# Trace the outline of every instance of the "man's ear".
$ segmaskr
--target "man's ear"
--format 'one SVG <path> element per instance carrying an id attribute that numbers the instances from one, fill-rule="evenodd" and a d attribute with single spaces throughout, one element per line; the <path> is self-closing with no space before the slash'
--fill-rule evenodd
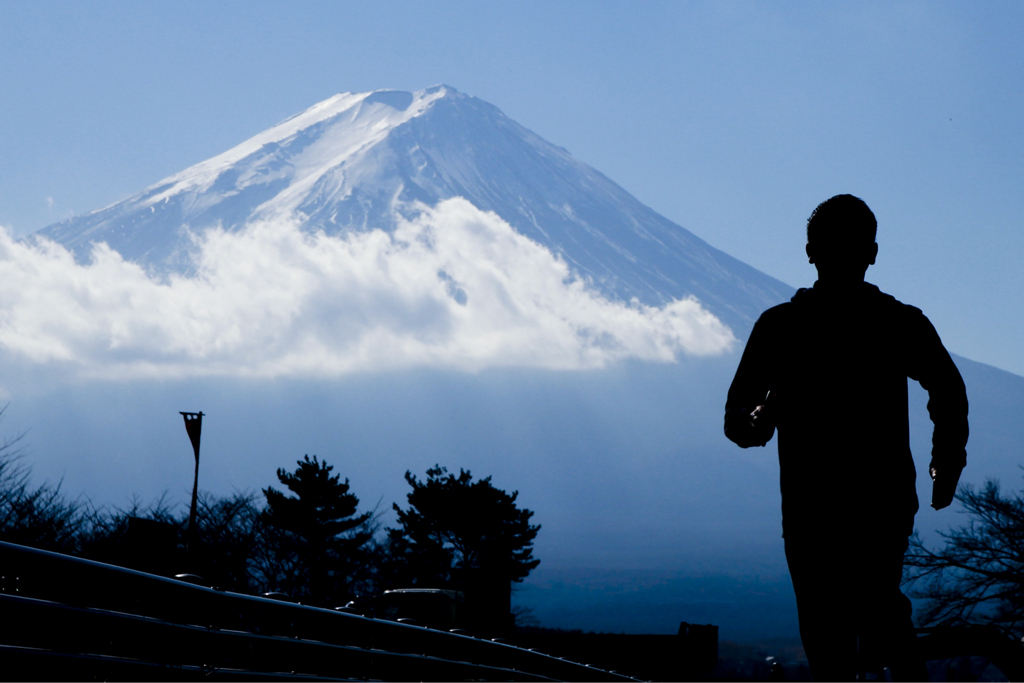
<path id="1" fill-rule="evenodd" d="M 870 257 L 867 265 L 873 265 L 875 264 L 878 251 L 878 245 L 876 241 L 872 246 L 869 251 Z"/>
<path id="2" fill-rule="evenodd" d="M 810 243 L 807 243 L 805 247 L 805 251 L 808 257 L 808 262 L 813 265 L 815 261 L 814 253 L 814 249 Z"/>

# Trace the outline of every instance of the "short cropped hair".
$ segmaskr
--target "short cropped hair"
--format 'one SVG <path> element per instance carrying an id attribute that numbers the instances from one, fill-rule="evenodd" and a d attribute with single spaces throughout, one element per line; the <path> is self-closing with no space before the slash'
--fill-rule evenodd
<path id="1" fill-rule="evenodd" d="M 841 242 L 846 243 L 875 243 L 877 228 L 877 221 L 873 213 L 864 201 L 852 195 L 844 194 L 834 196 L 818 205 L 812 213 L 807 222 L 807 241 L 812 244 Z"/>

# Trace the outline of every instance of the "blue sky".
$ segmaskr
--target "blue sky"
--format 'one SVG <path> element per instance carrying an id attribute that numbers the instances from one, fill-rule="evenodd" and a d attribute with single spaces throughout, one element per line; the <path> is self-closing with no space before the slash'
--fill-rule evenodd
<path id="1" fill-rule="evenodd" d="M 442 82 L 499 106 L 514 119 L 599 169 L 650 206 L 732 255 L 793 285 L 810 284 L 815 274 L 802 255 L 804 220 L 816 203 L 838 192 L 853 192 L 868 201 L 880 219 L 880 258 L 868 278 L 902 300 L 923 307 L 953 351 L 1024 375 L 1020 338 L 1024 337 L 1024 160 L 1024 46 L 1024 5 L 1017 3 L 610 3 L 219 2 L 215 3 L 49 2 L 0 2 L 0 223 L 19 236 L 69 216 L 102 207 L 218 152 L 337 92 L 393 88 L 416 90 Z"/>

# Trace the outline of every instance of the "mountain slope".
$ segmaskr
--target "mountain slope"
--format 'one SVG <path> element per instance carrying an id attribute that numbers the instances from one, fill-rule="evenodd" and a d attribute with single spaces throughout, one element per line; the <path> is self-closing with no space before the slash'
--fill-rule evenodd
<path id="1" fill-rule="evenodd" d="M 792 288 L 721 252 L 639 202 L 607 177 L 508 118 L 496 107 L 443 85 L 414 93 L 394 91 L 336 95 L 223 153 L 162 181 L 112 206 L 44 228 L 40 234 L 72 248 L 80 261 L 88 258 L 92 242 L 105 242 L 125 257 L 158 270 L 189 270 L 190 234 L 216 225 L 234 231 L 254 221 L 296 216 L 306 230 L 333 234 L 374 229 L 393 230 L 399 217 L 415 212 L 417 202 L 432 206 L 441 200 L 461 195 L 482 210 L 494 212 L 521 233 L 561 256 L 577 274 L 586 277 L 608 297 L 659 305 L 690 294 L 742 336 L 763 309 L 788 297 Z"/>

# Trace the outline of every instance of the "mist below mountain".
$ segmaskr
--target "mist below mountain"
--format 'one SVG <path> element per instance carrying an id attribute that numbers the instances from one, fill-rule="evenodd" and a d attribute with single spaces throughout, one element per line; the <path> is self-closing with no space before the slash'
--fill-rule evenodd
<path id="1" fill-rule="evenodd" d="M 177 411 L 205 411 L 200 487 L 223 495 L 236 490 L 256 491 L 275 482 L 274 472 L 309 453 L 327 460 L 350 482 L 364 509 L 388 510 L 392 502 L 405 503 L 405 470 L 421 474 L 434 463 L 488 477 L 500 488 L 520 491 L 519 503 L 532 510 L 542 527 L 534 552 L 543 562 L 514 596 L 544 626 L 630 632 L 674 633 L 679 621 L 718 623 L 724 639 L 795 634 L 795 615 L 782 548 L 777 453 L 773 441 L 765 448 L 740 450 L 721 433 L 721 410 L 738 355 L 684 360 L 671 364 L 627 362 L 602 370 L 568 372 L 501 368 L 474 373 L 428 370 L 356 375 L 331 381 L 194 379 L 186 381 L 53 381 L 37 370 L 17 376 L 19 387 L 2 426 L 7 436 L 28 429 L 24 442 L 37 480 L 61 481 L 69 496 L 87 495 L 94 503 L 127 506 L 134 494 L 145 504 L 166 492 L 169 502 L 187 506 L 192 476 L 191 448 Z M 1024 378 L 957 357 L 971 397 L 972 430 L 965 483 L 997 478 L 1010 490 L 1021 488 L 1019 444 L 1024 442 L 1024 426 L 1008 413 L 1024 399 Z M 912 439 L 922 504 L 917 527 L 934 541 L 935 531 L 966 520 L 953 510 L 931 511 L 927 477 L 930 431 L 923 390 L 911 382 Z"/>

